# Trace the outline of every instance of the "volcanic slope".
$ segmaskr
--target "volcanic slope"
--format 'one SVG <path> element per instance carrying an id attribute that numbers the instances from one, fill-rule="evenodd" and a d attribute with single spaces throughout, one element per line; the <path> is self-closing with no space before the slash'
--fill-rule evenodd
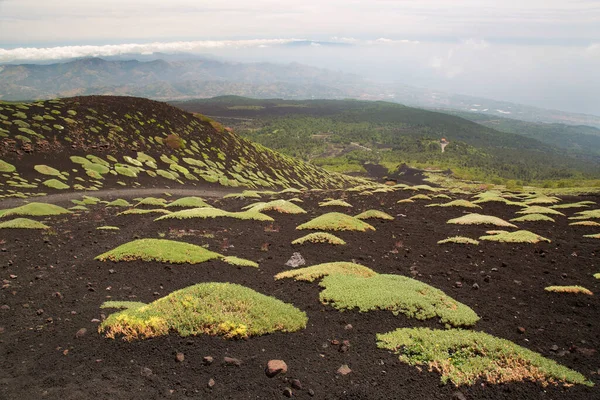
<path id="1" fill-rule="evenodd" d="M 360 183 L 357 179 L 329 172 L 317 167 L 280 154 L 240 137 L 217 122 L 198 114 L 192 114 L 162 103 L 140 98 L 103 96 L 89 96 L 30 103 L 0 103 L 0 195 L 6 197 L 24 197 L 29 195 L 67 190 L 96 190 L 117 187 L 143 187 L 211 184 L 232 187 L 264 188 L 301 187 L 334 188 Z"/>

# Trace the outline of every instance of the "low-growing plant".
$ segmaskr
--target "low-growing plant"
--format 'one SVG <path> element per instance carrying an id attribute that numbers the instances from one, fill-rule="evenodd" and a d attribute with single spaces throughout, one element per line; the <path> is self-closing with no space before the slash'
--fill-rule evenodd
<path id="1" fill-rule="evenodd" d="M 51 216 L 55 215 L 68 214 L 72 212 L 62 207 L 51 204 L 46 203 L 32 202 L 15 208 L 0 210 L 0 217 L 15 216 Z"/>
<path id="2" fill-rule="evenodd" d="M 305 281 L 312 282 L 332 274 L 353 275 L 367 278 L 377 275 L 374 271 L 362 265 L 349 262 L 329 262 L 308 267 L 281 272 L 274 276 L 276 280 L 291 278 L 297 281 Z"/>
<path id="3" fill-rule="evenodd" d="M 126 200 L 122 199 L 116 199 L 106 204 L 106 207 L 129 207 L 134 206 Z"/>
<path id="4" fill-rule="evenodd" d="M 311 243 L 325 243 L 335 245 L 345 245 L 346 243 L 345 241 L 329 233 L 323 232 L 315 232 L 317 233 L 312 233 L 304 236 L 293 241 L 292 240 L 292 244 L 297 245 L 303 244 L 308 242 Z"/>
<path id="5" fill-rule="evenodd" d="M 36 171 L 44 175 L 54 176 L 59 177 L 62 179 L 66 179 L 65 178 L 60 171 L 54 168 L 50 167 L 46 165 L 35 165 L 34 168 Z"/>
<path id="6" fill-rule="evenodd" d="M 134 206 L 138 207 L 143 205 L 157 207 L 165 207 L 167 203 L 167 200 L 160 198 L 151 197 L 147 197 L 142 199 Z"/>
<path id="7" fill-rule="evenodd" d="M 98 230 L 120 230 L 120 228 L 116 226 L 101 226 L 96 228 Z"/>
<path id="8" fill-rule="evenodd" d="M 555 222 L 555 220 L 554 219 L 543 214 L 531 213 L 533 214 L 526 214 L 520 217 L 514 218 L 509 221 L 513 222 Z"/>
<path id="9" fill-rule="evenodd" d="M 377 335 L 378 347 L 389 350 L 399 355 L 401 361 L 410 365 L 422 365 L 439 372 L 443 383 L 451 382 L 456 385 L 472 385 L 481 380 L 494 384 L 527 381 L 537 381 L 544 385 L 560 383 L 593 386 L 584 376 L 534 352 L 504 339 L 497 338 L 486 333 L 455 329 L 449 330 L 433 330 L 426 328 L 400 328 L 391 332 Z"/>
<path id="10" fill-rule="evenodd" d="M 231 212 L 211 207 L 198 208 L 188 209 L 171 213 L 167 215 L 157 218 L 155 221 L 171 219 L 207 218 L 214 218 L 225 217 L 243 220 L 274 221 L 274 219 L 264 214 L 255 211 Z"/>
<path id="11" fill-rule="evenodd" d="M 600 233 L 596 234 L 584 235 L 584 237 L 589 238 L 600 239 Z"/>
<path id="12" fill-rule="evenodd" d="M 219 254 L 208 250 L 200 246 L 187 243 L 161 239 L 138 239 L 120 246 L 96 257 L 95 260 L 116 262 L 121 261 L 132 261 L 136 260 L 149 261 L 154 261 L 178 264 L 184 263 L 195 264 L 223 257 Z"/>
<path id="13" fill-rule="evenodd" d="M 297 230 L 309 229 L 313 230 L 334 231 L 360 231 L 375 230 L 375 228 L 369 224 L 355 217 L 340 213 L 335 212 L 322 215 L 296 227 Z"/>
<path id="14" fill-rule="evenodd" d="M 513 232 L 501 231 L 500 229 L 495 231 L 487 231 L 488 235 L 482 236 L 478 239 L 482 240 L 493 241 L 508 243 L 533 243 L 546 242 L 550 243 L 550 240 L 534 233 L 524 230 L 520 230 Z"/>
<path id="15" fill-rule="evenodd" d="M 307 212 L 297 205 L 289 201 L 285 200 L 275 200 L 268 202 L 263 202 L 257 203 L 248 208 L 248 211 L 260 212 L 260 213 L 268 211 L 275 211 L 280 213 L 291 214 L 304 214 Z"/>
<path id="16" fill-rule="evenodd" d="M 200 197 L 191 196 L 189 197 L 184 197 L 176 200 L 166 205 L 166 207 L 190 208 L 213 207 L 208 204 Z"/>
<path id="17" fill-rule="evenodd" d="M 600 219 L 600 209 L 597 209 L 593 210 L 589 210 L 585 211 L 577 212 L 575 216 L 569 218 L 569 219 L 574 220 L 583 220 L 596 219 Z"/>
<path id="18" fill-rule="evenodd" d="M 274 332 L 292 332 L 305 328 L 307 321 L 306 314 L 293 306 L 240 285 L 228 283 L 201 283 L 174 292 L 147 305 L 132 307 L 110 315 L 99 327 L 99 331 L 109 338 L 121 335 L 128 341 L 166 335 L 172 330 L 182 336 L 197 335 L 220 335 L 226 338 L 243 338 L 262 335 Z"/>
<path id="19" fill-rule="evenodd" d="M 0 159 L 0 173 L 10 173 L 16 171 L 16 167 L 13 165 Z"/>
<path id="20" fill-rule="evenodd" d="M 428 196 L 423 194 L 418 194 L 406 199 L 409 200 L 413 200 L 411 201 L 420 200 L 431 200 L 431 197 Z"/>
<path id="21" fill-rule="evenodd" d="M 43 181 L 42 184 L 50 188 L 61 190 L 69 189 L 71 187 L 70 186 L 56 179 L 48 179 L 50 180 Z"/>
<path id="22" fill-rule="evenodd" d="M 485 215 L 474 213 L 470 213 L 458 218 L 452 219 L 446 222 L 450 224 L 471 225 L 491 225 L 503 227 L 509 227 L 516 228 L 517 226 L 494 216 Z"/>
<path id="23" fill-rule="evenodd" d="M 547 207 L 539 206 L 530 206 L 516 213 L 519 214 L 542 214 L 557 215 L 564 216 L 564 214 L 559 211 Z"/>
<path id="24" fill-rule="evenodd" d="M 578 294 L 593 295 L 593 293 L 589 290 L 583 287 L 579 286 L 549 286 L 544 289 L 544 290 L 549 292 L 560 293 L 569 293 Z"/>
<path id="25" fill-rule="evenodd" d="M 11 220 L 0 222 L 0 229 L 49 229 L 50 227 L 44 224 L 37 221 L 26 218 L 16 218 Z"/>
<path id="26" fill-rule="evenodd" d="M 467 244 L 478 245 L 479 241 L 466 237 L 460 236 L 456 236 L 454 237 L 450 237 L 446 239 L 438 241 L 437 244 L 446 244 L 450 243 L 461 244 Z"/>
<path id="27" fill-rule="evenodd" d="M 352 205 L 347 202 L 343 200 L 335 199 L 337 200 L 331 200 L 323 202 L 320 202 L 319 205 L 321 207 L 335 206 L 344 207 L 352 207 Z"/>
<path id="28" fill-rule="evenodd" d="M 371 219 L 395 220 L 394 219 L 394 217 L 384 212 L 377 210 L 372 209 L 363 212 L 355 216 L 355 218 L 362 219 L 360 220 Z"/>
<path id="29" fill-rule="evenodd" d="M 131 209 L 124 211 L 117 214 L 117 216 L 124 215 L 135 215 L 154 214 L 162 214 L 167 215 L 172 213 L 171 211 L 164 209 Z"/>
<path id="30" fill-rule="evenodd" d="M 481 209 L 482 207 L 469 201 L 461 199 L 457 200 L 454 200 L 450 202 L 441 204 L 431 204 L 425 206 L 427 207 L 460 207 L 473 208 L 477 208 Z"/>
<path id="31" fill-rule="evenodd" d="M 222 261 L 228 264 L 236 266 L 245 267 L 249 267 L 258 268 L 259 264 L 253 261 L 233 256 L 226 256 L 222 258 Z"/>
<path id="32" fill-rule="evenodd" d="M 595 221 L 578 221 L 580 222 L 575 222 L 568 224 L 571 226 L 600 226 L 600 223 Z"/>
<path id="33" fill-rule="evenodd" d="M 422 320 L 438 317 L 440 322 L 448 326 L 473 326 L 479 319 L 478 315 L 467 306 L 454 300 L 442 291 L 417 280 L 402 276 L 396 275 L 378 274 L 368 278 L 351 275 L 334 274 L 326 276 L 319 285 L 325 288 L 320 294 L 320 299 L 323 303 L 331 305 L 338 310 L 357 309 L 362 312 L 366 312 L 374 310 L 388 310 L 396 314 L 403 314 L 410 318 Z"/>

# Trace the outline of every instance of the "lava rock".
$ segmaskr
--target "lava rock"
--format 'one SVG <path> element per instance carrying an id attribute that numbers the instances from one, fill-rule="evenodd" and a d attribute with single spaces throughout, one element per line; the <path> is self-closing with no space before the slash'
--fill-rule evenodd
<path id="1" fill-rule="evenodd" d="M 526 330 L 524 327 L 518 327 L 517 329 L 518 333 L 523 334 L 527 331 Z"/>
<path id="2" fill-rule="evenodd" d="M 289 381 L 292 388 L 299 390 L 302 390 L 303 387 L 300 380 L 298 379 L 292 379 Z"/>
<path id="3" fill-rule="evenodd" d="M 214 362 L 214 358 L 211 356 L 207 356 L 203 357 L 203 364 L 206 365 L 210 365 Z"/>
<path id="4" fill-rule="evenodd" d="M 286 387 L 283 391 L 283 395 L 286 397 L 290 398 L 293 397 L 293 392 L 291 388 Z"/>
<path id="5" fill-rule="evenodd" d="M 337 373 L 344 376 L 349 374 L 353 371 L 349 368 L 349 366 L 344 364 L 338 368 Z"/>
<path id="6" fill-rule="evenodd" d="M 239 359 L 230 357 L 224 357 L 224 363 L 229 366 L 235 366 L 239 367 L 242 365 L 243 361 Z"/>
<path id="7" fill-rule="evenodd" d="M 151 369 L 147 367 L 145 367 L 141 369 L 141 375 L 145 377 L 150 377 L 153 373 Z"/>
<path id="8" fill-rule="evenodd" d="M 270 360 L 267 364 L 265 371 L 266 375 L 271 378 L 279 374 L 283 374 L 287 373 L 288 368 L 286 363 L 282 360 Z"/>
<path id="9" fill-rule="evenodd" d="M 75 335 L 76 338 L 81 338 L 87 334 L 87 330 L 86 328 L 82 328 L 78 330 Z"/>
<path id="10" fill-rule="evenodd" d="M 208 389 L 209 388 L 213 388 L 216 384 L 215 380 L 212 378 L 210 378 L 207 384 Z"/>
<path id="11" fill-rule="evenodd" d="M 183 353 L 179 352 L 177 352 L 176 355 L 176 361 L 179 362 L 183 362 L 185 359 L 185 357 Z"/>

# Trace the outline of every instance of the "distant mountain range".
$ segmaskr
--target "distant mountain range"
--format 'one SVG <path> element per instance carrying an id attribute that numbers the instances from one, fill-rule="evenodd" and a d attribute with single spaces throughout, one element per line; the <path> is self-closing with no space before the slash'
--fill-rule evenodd
<path id="1" fill-rule="evenodd" d="M 126 60 L 121 57 L 108 59 L 96 58 L 86 58 L 51 64 L 10 64 L 0 65 L 0 100 L 26 100 L 98 94 L 107 95 L 129 95 L 162 100 L 178 100 L 229 95 L 247 96 L 257 98 L 307 99 L 338 99 L 387 100 L 417 107 L 485 114 L 535 122 L 559 123 L 600 127 L 600 117 L 545 109 L 462 95 L 451 94 L 393 83 L 372 82 L 359 76 L 295 63 L 287 64 L 261 63 L 233 63 L 205 57 L 154 55 L 163 58 L 156 59 L 146 56 L 139 60 Z"/>

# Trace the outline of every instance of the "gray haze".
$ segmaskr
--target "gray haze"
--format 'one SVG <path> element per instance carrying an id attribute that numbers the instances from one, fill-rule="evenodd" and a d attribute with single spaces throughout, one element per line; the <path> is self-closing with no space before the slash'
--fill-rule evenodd
<path id="1" fill-rule="evenodd" d="M 175 52 L 208 53 L 230 60 L 284 62 L 292 61 L 360 74 L 374 80 L 396 82 L 438 90 L 508 101 L 568 111 L 600 115 L 600 5 L 598 1 L 531 0 L 527 1 L 452 0 L 372 0 L 368 1 L 332 0 L 293 2 L 266 0 L 221 2 L 182 0 L 84 1 L 0 0 L 0 63 L 18 60 L 57 60 L 62 58 L 129 53 Z M 305 39 L 308 45 L 291 45 L 293 39 Z M 326 43 L 344 43 L 348 46 L 331 46 Z"/>

